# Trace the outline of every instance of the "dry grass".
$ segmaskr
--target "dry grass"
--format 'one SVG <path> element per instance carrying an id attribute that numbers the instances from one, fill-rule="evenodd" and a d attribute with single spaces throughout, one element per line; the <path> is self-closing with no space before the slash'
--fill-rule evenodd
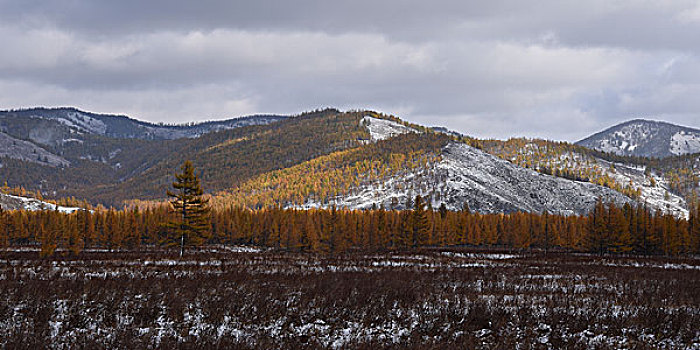
<path id="1" fill-rule="evenodd" d="M 36 252 L 4 252 L 0 278 L 0 341 L 3 348 L 92 348 L 388 348 L 589 349 L 700 348 L 700 260 L 686 259 L 601 258 L 583 255 L 531 254 L 512 256 L 485 252 L 424 250 L 413 252 L 349 255 L 330 257 L 294 253 L 264 252 L 241 253 L 215 252 L 192 254 L 181 260 L 166 253 L 85 253 L 78 258 L 39 259 Z"/>

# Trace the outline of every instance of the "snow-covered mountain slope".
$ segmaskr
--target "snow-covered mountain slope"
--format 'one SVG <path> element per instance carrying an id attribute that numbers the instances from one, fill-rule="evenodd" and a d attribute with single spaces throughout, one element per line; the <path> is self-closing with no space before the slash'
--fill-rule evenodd
<path id="1" fill-rule="evenodd" d="M 390 120 L 376 118 L 369 116 L 365 116 L 362 120 L 363 125 L 367 128 L 370 133 L 372 141 L 385 140 L 391 137 L 398 135 L 418 132 L 414 129 Z"/>
<path id="2" fill-rule="evenodd" d="M 107 125 L 101 120 L 91 117 L 87 114 L 76 110 L 77 111 L 67 111 L 61 114 L 50 114 L 46 116 L 46 118 L 53 119 L 62 124 L 80 131 L 95 134 L 104 135 L 107 131 Z M 35 115 L 34 117 L 40 118 L 44 117 L 41 115 Z"/>
<path id="3" fill-rule="evenodd" d="M 664 122 L 637 119 L 629 121 L 612 127 L 580 141 L 576 144 L 597 150 L 620 155 L 626 155 L 663 158 L 669 156 L 700 152 L 700 130 L 676 125 Z"/>
<path id="4" fill-rule="evenodd" d="M 626 158 L 618 157 L 611 157 L 615 162 L 599 158 L 597 154 L 592 153 L 585 148 L 543 140 L 514 139 L 500 144 L 493 144 L 488 147 L 490 152 L 513 163 L 532 168 L 544 172 L 570 178 L 580 179 L 614 188 L 633 197 L 641 204 L 646 205 L 651 209 L 673 214 L 680 217 L 687 217 L 688 213 L 686 201 L 678 191 L 674 191 L 669 179 L 664 173 L 664 164 L 654 163 L 657 168 L 653 170 L 647 168 L 643 161 L 635 163 L 630 158 L 628 163 L 621 163 Z M 673 162 L 672 167 L 675 174 L 685 174 L 690 165 Z M 681 178 L 676 178 L 676 182 L 682 182 Z"/>
<path id="5" fill-rule="evenodd" d="M 0 158 L 4 157 L 26 161 L 51 166 L 69 166 L 70 162 L 63 158 L 47 151 L 31 142 L 14 138 L 0 131 Z M 0 167 L 2 163 L 0 160 Z"/>
<path id="6" fill-rule="evenodd" d="M 483 213 L 495 213 L 520 211 L 557 213 L 566 215 L 587 213 L 594 205 L 599 197 L 605 202 L 613 202 L 618 204 L 633 203 L 633 200 L 613 190 L 589 183 L 578 182 L 541 174 L 532 170 L 522 168 L 462 143 L 451 142 L 441 151 L 441 160 L 409 172 L 374 183 L 363 183 L 352 190 L 349 194 L 325 203 L 308 202 L 303 207 L 327 207 L 333 205 L 351 208 L 369 208 L 374 205 L 397 209 L 405 208 L 408 202 L 417 195 L 425 196 L 435 208 L 444 202 L 449 209 L 460 210 L 466 203 L 471 210 Z"/>
<path id="7" fill-rule="evenodd" d="M 620 185 L 630 187 L 639 190 L 639 197 L 637 200 L 640 204 L 648 206 L 653 211 L 660 210 L 665 213 L 670 213 L 678 217 L 683 217 L 687 218 L 689 214 L 686 201 L 672 191 L 666 179 L 653 173 L 645 174 L 646 167 L 627 164 L 610 162 L 599 158 L 591 157 L 588 159 L 587 166 L 611 178 Z M 573 168 L 575 163 L 574 159 L 582 156 L 577 154 L 568 153 L 560 156 L 560 166 L 568 164 Z"/>
<path id="8" fill-rule="evenodd" d="M 253 125 L 265 125 L 288 118 L 286 116 L 272 115 L 263 115 L 249 116 L 225 120 L 183 125 L 163 125 L 144 122 L 132 119 L 126 116 L 99 114 L 86 112 L 73 108 L 35 108 L 26 110 L 6 111 L 0 111 L 0 131 L 4 131 L 14 136 L 24 138 L 25 135 L 16 135 L 21 132 L 28 133 L 28 138 L 37 143 L 48 145 L 60 144 L 67 138 L 76 137 L 65 134 L 84 134 L 101 135 L 115 138 L 128 139 L 134 138 L 141 139 L 172 139 L 197 137 L 210 132 L 224 130 Z M 57 124 L 46 123 L 41 121 L 51 121 Z M 67 129 L 60 128 L 61 125 Z"/>
<path id="9" fill-rule="evenodd" d="M 9 195 L 0 193 L 0 207 L 4 210 L 28 210 L 32 211 L 43 210 L 57 210 L 61 212 L 69 214 L 82 209 L 75 207 L 70 207 L 56 206 L 55 204 L 49 203 L 32 198 Z"/>
<path id="10" fill-rule="evenodd" d="M 649 207 L 652 211 L 660 210 L 665 213 L 670 213 L 678 217 L 682 217 L 687 218 L 689 214 L 685 199 L 672 192 L 668 183 L 663 177 L 653 174 L 645 175 L 645 167 L 641 167 L 619 163 L 612 163 L 601 159 L 595 158 L 595 166 L 601 171 L 621 185 L 626 185 L 640 190 L 639 195 L 638 202 Z"/>
<path id="11" fill-rule="evenodd" d="M 700 132 L 695 133 L 691 132 L 681 131 L 672 136 L 671 141 L 671 148 L 670 152 L 676 155 L 695 153 L 700 152 Z"/>

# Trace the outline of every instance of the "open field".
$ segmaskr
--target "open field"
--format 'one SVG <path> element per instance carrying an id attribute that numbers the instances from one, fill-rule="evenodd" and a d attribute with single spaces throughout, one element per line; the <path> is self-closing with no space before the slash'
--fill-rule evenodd
<path id="1" fill-rule="evenodd" d="M 411 252 L 357 253 L 334 257 L 295 253 L 267 252 L 247 249 L 221 249 L 186 255 L 182 260 L 173 254 L 85 252 L 76 258 L 39 259 L 36 251 L 0 251 L 0 345 L 4 348 L 60 349 L 99 348 L 447 348 L 549 349 L 568 348 L 700 349 L 700 259 L 629 258 L 563 254 L 515 254 L 469 250 L 424 250 Z"/>

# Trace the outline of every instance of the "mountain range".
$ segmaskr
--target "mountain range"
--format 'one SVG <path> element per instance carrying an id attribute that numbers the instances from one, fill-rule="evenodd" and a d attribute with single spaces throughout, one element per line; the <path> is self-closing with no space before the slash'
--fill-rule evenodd
<path id="1" fill-rule="evenodd" d="M 0 131 L 18 136 L 42 145 L 55 145 L 66 142 L 74 142 L 81 139 L 81 135 L 98 135 L 121 139 L 135 139 L 166 140 L 197 137 L 210 132 L 231 129 L 245 126 L 266 124 L 285 119 L 287 116 L 275 115 L 256 115 L 217 121 L 176 125 L 154 124 L 133 119 L 126 116 L 91 113 L 68 107 L 66 108 L 37 108 L 8 111 L 0 111 Z"/>
<path id="2" fill-rule="evenodd" d="M 12 186 L 40 192 L 49 198 L 76 197 L 98 204 L 120 206 L 126 203 L 162 199 L 180 164 L 188 158 L 193 161 L 213 204 L 218 206 L 241 205 L 252 207 L 279 206 L 304 208 L 336 206 L 355 208 L 378 206 L 397 209 L 409 207 L 415 195 L 425 196 L 433 207 L 444 203 L 451 210 L 468 209 L 483 213 L 529 211 L 567 214 L 582 214 L 590 210 L 598 199 L 619 204 L 642 203 L 656 209 L 687 217 L 689 201 L 694 203 L 700 169 L 695 140 L 700 140 L 695 130 L 666 123 L 635 120 L 614 127 L 574 144 L 533 139 L 477 140 L 443 128 L 430 128 L 371 111 L 343 112 L 332 108 L 293 116 L 261 115 L 198 124 L 176 125 L 150 124 L 123 116 L 88 113 L 73 108 L 35 109 L 0 112 L 0 178 Z M 683 156 L 661 157 L 664 153 Z"/>

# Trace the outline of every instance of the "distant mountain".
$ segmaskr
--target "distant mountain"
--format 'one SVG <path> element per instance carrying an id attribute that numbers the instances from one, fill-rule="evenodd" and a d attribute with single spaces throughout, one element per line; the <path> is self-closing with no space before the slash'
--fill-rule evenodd
<path id="1" fill-rule="evenodd" d="M 136 120 L 125 116 L 89 113 L 73 108 L 34 108 L 9 111 L 0 111 L 0 156 L 55 167 L 69 166 L 71 162 L 70 158 L 77 159 L 102 161 L 115 158 L 116 154 L 129 148 L 130 140 L 172 140 L 184 138 L 194 138 L 212 132 L 254 125 L 264 125 L 286 119 L 286 116 L 272 115 L 263 115 L 249 116 L 225 120 L 183 125 L 161 125 Z M 97 154 L 107 148 L 112 148 L 112 153 Z M 125 147 L 114 146 L 120 143 Z"/>
<path id="2" fill-rule="evenodd" d="M 287 117 L 279 115 L 256 115 L 217 121 L 213 121 L 180 125 L 167 125 L 157 124 L 140 121 L 121 115 L 99 114 L 81 111 L 74 108 L 34 108 L 20 110 L 0 111 L 0 131 L 27 140 L 46 145 L 54 145 L 71 141 L 85 134 L 106 136 L 111 138 L 134 139 L 147 139 L 164 140 L 197 137 L 210 132 L 235 128 L 252 125 L 263 125 L 282 120 Z"/>
<path id="3" fill-rule="evenodd" d="M 661 158 L 670 156 L 696 153 L 700 153 L 700 130 L 676 125 L 665 122 L 636 119 L 617 125 L 577 142 L 577 144 L 600 151 L 623 155 Z"/>

